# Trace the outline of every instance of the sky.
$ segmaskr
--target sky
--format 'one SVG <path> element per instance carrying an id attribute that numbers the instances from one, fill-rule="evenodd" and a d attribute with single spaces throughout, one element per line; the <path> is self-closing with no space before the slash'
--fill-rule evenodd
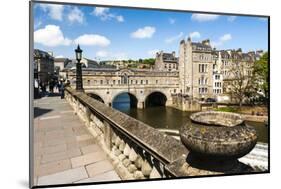
<path id="1" fill-rule="evenodd" d="M 40 49 L 49 52 L 53 52 L 54 57 L 75 58 L 74 50 L 79 43 L 84 57 L 100 61 L 103 60 L 114 60 L 148 58 L 154 58 L 157 51 L 171 52 L 174 51 L 178 54 L 180 41 L 189 37 L 195 42 L 199 42 L 205 39 L 210 39 L 212 47 L 219 49 L 236 49 L 241 48 L 245 52 L 253 50 L 262 50 L 267 51 L 268 47 L 268 22 L 267 18 L 259 17 L 206 14 L 187 12 L 168 11 L 137 9 L 120 8 L 114 7 L 102 7 L 35 3 L 33 7 L 34 11 L 34 48 Z"/>

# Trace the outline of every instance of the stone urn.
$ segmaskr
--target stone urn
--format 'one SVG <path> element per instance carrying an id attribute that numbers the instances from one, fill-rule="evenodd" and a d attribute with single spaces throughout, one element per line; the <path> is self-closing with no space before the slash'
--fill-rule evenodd
<path id="1" fill-rule="evenodd" d="M 204 157 L 208 159 L 223 160 L 233 160 L 241 157 L 247 154 L 253 149 L 257 142 L 257 134 L 254 128 L 246 125 L 244 121 L 239 114 L 225 112 L 209 111 L 201 112 L 195 113 L 190 116 L 191 122 L 183 126 L 180 130 L 180 137 L 182 142 L 190 152 L 198 157 Z"/>

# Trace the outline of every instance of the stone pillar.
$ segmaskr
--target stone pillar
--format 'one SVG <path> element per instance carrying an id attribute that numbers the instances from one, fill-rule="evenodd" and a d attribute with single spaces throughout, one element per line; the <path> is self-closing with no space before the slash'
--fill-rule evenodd
<path id="1" fill-rule="evenodd" d="M 137 108 L 140 109 L 144 109 L 145 107 L 145 102 L 142 101 L 137 103 Z"/>
<path id="2" fill-rule="evenodd" d="M 85 112 L 86 124 L 89 128 L 90 124 L 91 118 L 90 119 L 91 113 L 90 109 L 86 106 L 85 109 L 86 111 Z"/>
<path id="3" fill-rule="evenodd" d="M 109 124 L 109 122 L 108 124 L 105 120 L 104 122 L 104 135 L 105 143 L 108 149 L 111 150 L 112 146 L 112 142 L 111 144 L 112 138 L 112 130 Z"/>
<path id="4" fill-rule="evenodd" d="M 166 102 L 166 106 L 172 106 L 173 104 L 173 100 L 172 99 L 168 99 Z"/>

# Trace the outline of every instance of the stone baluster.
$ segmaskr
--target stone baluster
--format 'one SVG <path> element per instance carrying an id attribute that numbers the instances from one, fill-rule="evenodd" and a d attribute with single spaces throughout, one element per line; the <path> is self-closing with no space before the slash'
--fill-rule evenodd
<path id="1" fill-rule="evenodd" d="M 112 139 L 111 141 L 112 135 L 112 130 L 109 124 L 110 123 L 104 122 L 104 136 L 106 147 L 110 150 L 112 147 L 112 141 L 111 143 Z"/>

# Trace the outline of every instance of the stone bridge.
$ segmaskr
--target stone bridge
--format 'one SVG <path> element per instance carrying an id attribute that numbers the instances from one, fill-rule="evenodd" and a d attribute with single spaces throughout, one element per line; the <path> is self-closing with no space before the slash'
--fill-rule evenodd
<path id="1" fill-rule="evenodd" d="M 136 70 L 124 69 L 120 70 L 114 69 L 108 69 L 104 70 L 100 69 L 90 69 L 86 70 L 83 70 L 83 84 L 85 92 L 90 96 L 108 105 L 108 106 L 112 106 L 115 99 L 120 95 L 125 93 L 129 95 L 130 99 L 131 106 L 136 107 L 141 109 L 154 104 L 158 105 L 171 106 L 172 104 L 172 95 L 179 92 L 178 72 L 168 72 L 149 70 Z M 69 75 L 70 77 L 71 85 L 75 88 L 75 74 L 74 72 Z"/>

